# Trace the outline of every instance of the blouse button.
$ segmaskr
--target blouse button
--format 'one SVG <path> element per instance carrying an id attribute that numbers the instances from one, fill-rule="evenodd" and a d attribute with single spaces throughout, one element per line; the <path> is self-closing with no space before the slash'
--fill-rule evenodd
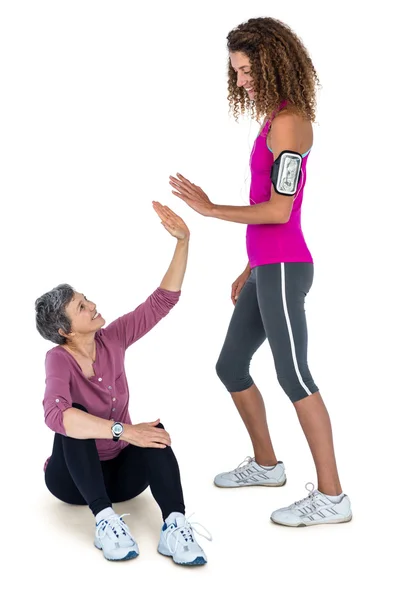
<path id="1" fill-rule="evenodd" d="M 115 402 L 116 400 L 115 396 L 113 399 L 112 397 L 112 401 Z"/>
<path id="2" fill-rule="evenodd" d="M 110 386 L 109 384 L 108 389 L 111 390 L 112 388 L 111 384 Z"/>
<path id="3" fill-rule="evenodd" d="M 59 401 L 58 397 L 57 399 L 56 397 L 55 402 L 58 403 Z"/>
<path id="4" fill-rule="evenodd" d="M 112 412 L 115 412 L 115 408 L 112 408 Z"/>
<path id="5" fill-rule="evenodd" d="M 101 376 L 100 378 L 99 376 L 98 381 L 101 382 L 102 380 Z"/>

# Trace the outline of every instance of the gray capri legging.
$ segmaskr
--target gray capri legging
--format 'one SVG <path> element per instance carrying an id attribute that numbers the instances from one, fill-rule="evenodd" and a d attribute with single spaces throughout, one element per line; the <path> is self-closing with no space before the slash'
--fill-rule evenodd
<path id="1" fill-rule="evenodd" d="M 238 392 L 246 390 L 254 383 L 249 373 L 250 362 L 255 352 L 268 337 L 279 383 L 291 401 L 296 402 L 318 391 L 307 364 L 307 328 L 304 304 L 306 296 L 312 285 L 314 270 L 312 263 L 295 262 L 270 264 L 253 268 L 250 276 L 239 295 L 229 326 L 224 344 L 216 366 L 217 374 L 229 392 Z"/>

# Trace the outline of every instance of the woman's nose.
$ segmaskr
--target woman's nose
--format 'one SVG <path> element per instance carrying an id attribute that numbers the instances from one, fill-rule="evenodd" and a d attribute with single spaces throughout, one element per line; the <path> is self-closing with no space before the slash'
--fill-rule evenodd
<path id="1" fill-rule="evenodd" d="M 237 79 L 237 86 L 240 87 L 244 87 L 247 82 L 247 78 L 243 75 L 239 73 Z"/>

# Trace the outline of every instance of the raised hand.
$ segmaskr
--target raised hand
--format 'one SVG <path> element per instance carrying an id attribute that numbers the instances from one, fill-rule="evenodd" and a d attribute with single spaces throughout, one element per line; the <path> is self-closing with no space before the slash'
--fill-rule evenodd
<path id="1" fill-rule="evenodd" d="M 155 211 L 161 220 L 161 223 L 164 227 L 171 235 L 179 240 L 188 240 L 190 236 L 190 232 L 186 224 L 181 217 L 180 217 L 175 213 L 167 206 L 160 204 L 159 202 L 153 201 L 153 207 Z"/>
<path id="2" fill-rule="evenodd" d="M 192 183 L 187 179 L 178 173 L 176 178 L 170 175 L 170 184 L 174 189 L 173 194 L 181 199 L 194 210 L 204 216 L 212 216 L 214 207 L 215 206 L 209 199 L 203 190 L 198 186 Z"/>

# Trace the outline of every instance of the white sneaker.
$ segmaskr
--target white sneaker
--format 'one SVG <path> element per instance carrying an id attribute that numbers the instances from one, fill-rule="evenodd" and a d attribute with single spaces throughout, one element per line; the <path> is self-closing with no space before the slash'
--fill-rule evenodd
<path id="1" fill-rule="evenodd" d="M 199 566 L 207 563 L 207 558 L 205 553 L 196 540 L 193 531 L 194 530 L 200 535 L 211 541 L 212 537 L 206 529 L 206 536 L 193 527 L 196 523 L 190 523 L 186 517 L 183 515 L 176 518 L 170 525 L 164 524 L 161 530 L 160 539 L 158 546 L 158 552 L 165 556 L 173 557 L 174 563 L 185 566 Z"/>
<path id="2" fill-rule="evenodd" d="M 237 468 L 229 472 L 225 472 L 217 475 L 214 480 L 214 484 L 219 487 L 233 487 L 256 486 L 265 486 L 276 487 L 283 486 L 286 482 L 286 477 L 284 464 L 280 461 L 274 466 L 268 467 L 261 466 L 257 463 L 254 458 L 247 457 Z"/>
<path id="3" fill-rule="evenodd" d="M 289 506 L 275 511 L 271 514 L 271 519 L 274 523 L 287 526 L 297 527 L 321 524 L 330 524 L 347 522 L 352 519 L 352 514 L 350 501 L 347 495 L 343 495 L 339 502 L 333 502 L 322 493 L 314 489 L 313 483 L 309 483 L 305 485 L 309 495 L 305 498 L 296 502 Z"/>
<path id="4" fill-rule="evenodd" d="M 137 545 L 131 534 L 127 525 L 123 520 L 124 515 L 120 516 L 115 514 L 115 515 L 102 520 L 97 524 L 96 529 L 94 544 L 98 549 L 102 550 L 105 558 L 112 561 L 127 560 L 135 558 L 139 555 L 139 550 Z"/>

